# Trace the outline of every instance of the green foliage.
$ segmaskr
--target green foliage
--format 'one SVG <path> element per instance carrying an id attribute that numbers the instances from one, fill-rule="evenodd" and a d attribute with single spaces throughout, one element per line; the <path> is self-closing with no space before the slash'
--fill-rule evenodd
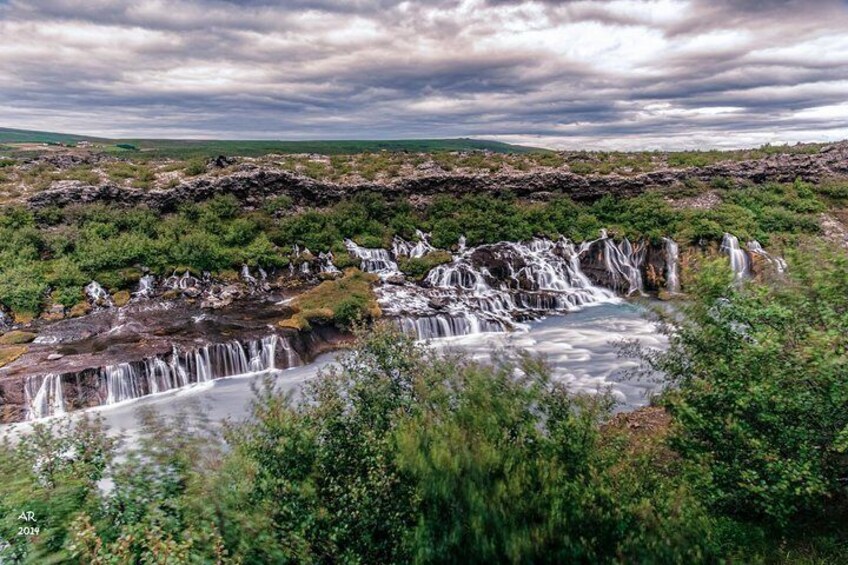
<path id="1" fill-rule="evenodd" d="M 806 518 L 820 516 L 848 494 L 843 480 L 848 474 L 848 461 L 840 451 L 840 435 L 848 424 L 848 380 L 845 372 L 848 347 L 848 263 L 844 256 L 829 255 L 813 248 L 793 254 L 788 279 L 769 286 L 737 288 L 731 284 L 731 276 L 724 264 L 707 265 L 693 290 L 694 301 L 684 307 L 685 317 L 677 319 L 670 334 L 671 346 L 668 352 L 651 358 L 653 367 L 663 371 L 680 386 L 666 395 L 665 404 L 678 422 L 672 444 L 688 460 L 700 462 L 707 469 L 700 486 L 704 498 L 716 511 L 738 520 L 749 521 L 767 528 L 785 528 Z"/>
<path id="2" fill-rule="evenodd" d="M 187 165 L 184 169 L 184 173 L 188 176 L 196 176 L 205 173 L 207 169 L 205 161 L 202 159 L 192 159 Z"/>
<path id="3" fill-rule="evenodd" d="M 22 207 L 7 207 L 0 216 L 0 276 L 6 273 L 23 283 L 17 291 L 7 283 L 5 307 L 39 308 L 48 286 L 69 301 L 83 278 L 108 279 L 112 290 L 122 290 L 132 283 L 119 275 L 120 270 L 144 266 L 163 274 L 180 264 L 197 272 L 237 269 L 243 264 L 269 269 L 288 265 L 287 253 L 296 245 L 316 252 L 333 251 L 340 268 L 356 265 L 341 245 L 347 237 L 367 247 L 388 247 L 395 235 L 411 239 L 418 228 L 432 232 L 432 242 L 437 248 L 450 249 L 464 235 L 470 245 L 545 236 L 564 236 L 575 241 L 593 240 L 604 227 L 617 237 L 658 239 L 671 235 L 682 245 L 719 241 L 725 232 L 767 244 L 774 235 L 786 239 L 819 232 L 818 215 L 841 194 L 839 185 L 830 184 L 826 189 L 799 181 L 789 184 L 769 184 L 721 189 L 722 203 L 710 209 L 673 209 L 661 192 L 649 192 L 627 200 L 606 196 L 591 204 L 577 203 L 564 195 L 555 195 L 543 203 L 526 203 L 509 194 L 441 195 L 425 206 L 413 207 L 409 200 L 389 201 L 377 193 L 361 192 L 328 208 L 293 210 L 291 198 L 284 195 L 266 201 L 259 211 L 246 211 L 234 195 L 218 195 L 203 203 L 182 203 L 176 213 L 163 214 L 144 208 L 120 209 L 98 204 L 43 209 L 34 214 Z M 429 269 L 447 259 L 444 253 L 425 258 L 401 261 L 401 269 L 413 278 L 422 277 Z M 147 166 L 123 162 L 111 165 L 109 176 L 144 182 Z M 591 159 L 622 164 L 614 154 L 592 154 Z M 472 163 L 481 156 L 453 156 L 457 166 Z M 332 159 L 333 167 L 367 157 Z M 375 161 L 383 153 L 366 158 Z"/>
<path id="4" fill-rule="evenodd" d="M 406 275 L 414 280 L 420 280 L 424 278 L 430 270 L 439 265 L 447 263 L 452 260 L 452 256 L 449 252 L 443 251 L 433 251 L 421 257 L 415 258 L 400 257 L 398 260 L 399 269 Z"/>

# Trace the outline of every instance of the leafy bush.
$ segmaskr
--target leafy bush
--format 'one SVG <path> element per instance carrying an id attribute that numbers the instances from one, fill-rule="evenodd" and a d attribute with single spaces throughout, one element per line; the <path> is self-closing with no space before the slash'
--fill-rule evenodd
<path id="1" fill-rule="evenodd" d="M 848 379 L 844 378 L 848 328 L 848 260 L 843 256 L 832 256 L 810 248 L 793 254 L 788 280 L 766 287 L 736 287 L 724 262 L 708 265 L 693 288 L 693 302 L 682 307 L 686 317 L 676 318 L 670 330 L 671 347 L 666 353 L 650 357 L 652 366 L 668 375 L 679 387 L 666 395 L 665 404 L 678 422 L 672 443 L 683 457 L 706 465 L 701 488 L 704 499 L 719 512 L 740 520 L 749 520 L 767 527 L 784 527 L 805 517 L 819 516 L 848 494 L 844 481 L 848 473 L 848 460 L 844 454 L 848 432 Z"/>
<path id="2" fill-rule="evenodd" d="M 415 280 L 422 280 L 430 270 L 439 265 L 447 263 L 452 260 L 452 256 L 449 252 L 443 251 L 435 251 L 427 254 L 422 257 L 414 258 L 400 257 L 398 261 L 398 267 L 407 276 Z"/>

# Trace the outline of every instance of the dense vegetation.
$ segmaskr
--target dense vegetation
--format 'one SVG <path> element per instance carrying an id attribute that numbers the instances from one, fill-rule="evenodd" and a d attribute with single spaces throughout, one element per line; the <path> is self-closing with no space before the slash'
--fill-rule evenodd
<path id="1" fill-rule="evenodd" d="M 221 434 L 196 414 L 182 414 L 172 421 L 147 412 L 142 436 L 118 459 L 115 444 L 95 422 L 43 424 L 17 444 L 0 447 L 0 557 L 28 562 L 284 563 L 491 562 L 606 562 L 695 563 L 720 561 L 838 563 L 847 559 L 848 473 L 848 260 L 812 248 L 791 258 L 790 275 L 774 284 L 737 286 L 723 261 L 707 264 L 692 286 L 692 301 L 667 323 L 672 345 L 666 353 L 642 352 L 650 368 L 664 370 L 674 384 L 656 403 L 671 416 L 669 425 L 644 431 L 610 421 L 608 398 L 574 395 L 551 379 L 542 361 L 526 355 L 516 364 L 500 357 L 485 366 L 460 356 L 441 356 L 381 326 L 362 336 L 338 367 L 309 384 L 299 399 L 274 391 L 270 381 L 258 391 L 249 421 L 227 425 Z M 21 511 L 35 512 L 39 535 L 18 536 Z"/>
<path id="2" fill-rule="evenodd" d="M 525 203 L 509 196 L 474 195 L 460 198 L 441 196 L 421 210 L 404 201 L 387 202 L 376 194 L 362 194 L 326 209 L 296 209 L 285 196 L 266 201 L 260 210 L 243 210 L 232 196 L 220 196 L 202 204 L 184 204 L 177 213 L 163 216 L 145 208 L 125 210 L 98 205 L 42 210 L 34 214 L 22 208 L 5 208 L 0 216 L 0 304 L 19 315 L 35 315 L 52 302 L 69 307 L 82 300 L 82 287 L 94 279 L 113 292 L 133 288 L 144 267 L 164 276 L 178 268 L 212 272 L 226 278 L 243 264 L 270 270 L 288 265 L 294 244 L 316 252 L 333 250 L 340 267 L 351 265 L 342 241 L 348 237 L 367 247 L 388 247 L 394 234 L 411 239 L 417 227 L 432 232 L 433 245 L 447 250 L 464 234 L 471 245 L 504 240 L 524 240 L 537 236 L 565 236 L 577 242 L 594 238 L 605 228 L 618 237 L 655 239 L 670 235 L 684 245 L 720 240 L 724 232 L 770 244 L 818 231 L 817 214 L 834 201 L 844 202 L 848 195 L 844 185 L 814 186 L 799 181 L 791 184 L 770 184 L 740 188 L 726 183 L 716 185 L 723 202 L 711 209 L 675 208 L 659 193 L 647 193 L 631 199 L 604 198 L 592 204 L 579 204 L 562 195 L 543 203 Z M 404 263 L 403 268 L 416 278 L 446 258 L 434 255 L 426 260 Z"/>

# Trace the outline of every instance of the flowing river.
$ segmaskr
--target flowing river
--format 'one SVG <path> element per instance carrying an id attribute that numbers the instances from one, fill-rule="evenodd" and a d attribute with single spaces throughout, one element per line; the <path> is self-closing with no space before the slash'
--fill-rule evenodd
<path id="1" fill-rule="evenodd" d="M 570 314 L 550 317 L 528 323 L 520 329 L 510 332 L 485 333 L 430 340 L 431 347 L 462 352 L 482 361 L 489 359 L 494 351 L 501 350 L 516 352 L 523 350 L 542 356 L 547 360 L 554 378 L 564 380 L 573 391 L 595 393 L 608 390 L 617 402 L 616 410 L 630 410 L 649 403 L 650 395 L 660 389 L 659 381 L 629 374 L 629 370 L 638 366 L 638 361 L 620 356 L 617 343 L 623 340 L 634 340 L 647 347 L 665 348 L 667 338 L 657 333 L 654 323 L 647 319 L 644 306 L 622 302 L 592 306 Z M 143 406 L 151 407 L 164 416 L 171 415 L 199 406 L 203 414 L 214 424 L 228 419 L 239 420 L 247 417 L 255 386 L 270 374 L 279 389 L 297 389 L 334 361 L 335 354 L 324 354 L 310 364 L 281 371 L 263 371 L 214 380 L 133 400 L 72 413 L 71 418 L 86 413 L 100 414 L 111 431 L 123 431 L 131 438 L 139 429 L 138 409 Z M 31 429 L 29 421 L 6 426 L 16 434 Z"/>

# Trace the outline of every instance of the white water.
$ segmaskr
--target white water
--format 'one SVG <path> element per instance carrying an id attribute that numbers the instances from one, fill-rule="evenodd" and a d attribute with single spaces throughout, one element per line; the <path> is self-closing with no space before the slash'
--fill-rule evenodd
<path id="1" fill-rule="evenodd" d="M 737 282 L 750 277 L 750 261 L 746 252 L 740 247 L 738 238 L 730 234 L 725 233 L 721 245 L 721 251 L 729 255 L 731 268 L 735 275 Z"/>
<path id="2" fill-rule="evenodd" d="M 112 304 L 112 300 L 110 295 L 97 281 L 91 281 L 84 290 L 87 297 L 94 305 L 111 306 Z"/>
<path id="3" fill-rule="evenodd" d="M 678 270 L 679 268 L 679 248 L 677 243 L 670 238 L 662 238 L 665 244 L 666 266 L 666 288 L 669 293 L 675 294 L 680 292 L 680 283 Z"/>
<path id="4" fill-rule="evenodd" d="M 657 334 L 654 325 L 645 319 L 641 308 L 627 304 L 606 304 L 562 316 L 554 316 L 528 323 L 522 331 L 507 333 L 481 333 L 455 338 L 441 339 L 431 342 L 433 347 L 461 351 L 481 360 L 487 360 L 494 349 L 524 350 L 546 356 L 554 378 L 566 382 L 573 391 L 593 393 L 609 391 L 620 404 L 618 409 L 632 409 L 646 404 L 659 386 L 658 382 L 628 378 L 626 371 L 637 366 L 636 360 L 619 358 L 615 342 L 622 339 L 634 339 L 648 347 L 665 348 L 665 338 Z M 279 390 L 297 390 L 307 381 L 316 377 L 321 369 L 333 363 L 335 353 L 319 356 L 314 363 L 285 370 L 270 370 L 211 380 L 204 385 L 166 391 L 134 400 L 72 413 L 73 418 L 85 412 L 98 412 L 110 429 L 136 433 L 140 424 L 136 410 L 142 406 L 153 407 L 164 415 L 173 415 L 190 406 L 199 404 L 211 422 L 220 422 L 227 418 L 240 419 L 248 416 L 250 401 L 254 398 L 253 387 L 270 374 Z M 26 423 L 12 425 L 16 431 L 25 432 L 30 426 Z"/>
<path id="5" fill-rule="evenodd" d="M 385 285 L 377 289 L 378 299 L 385 315 L 397 317 L 400 328 L 422 339 L 502 331 L 521 327 L 521 321 L 552 313 L 574 312 L 585 306 L 618 301 L 613 291 L 593 285 L 581 270 L 578 250 L 567 240 L 534 239 L 525 243 L 507 242 L 464 249 L 449 263 L 432 269 L 422 284 Z M 491 257 L 504 267 L 496 275 L 479 261 L 479 256 Z"/>
<path id="6" fill-rule="evenodd" d="M 591 242 L 585 242 L 581 247 L 581 252 L 585 252 L 594 244 L 601 244 L 603 248 L 603 258 L 608 272 L 613 275 L 614 279 L 620 279 L 626 282 L 626 295 L 631 295 L 635 293 L 643 294 L 644 286 L 641 270 L 641 266 L 644 260 L 647 248 L 642 243 L 634 247 L 627 238 L 617 244 L 612 238 L 608 237 L 606 231 L 602 230 L 601 239 Z"/>
<path id="7" fill-rule="evenodd" d="M 199 280 L 195 277 L 191 275 L 190 271 L 186 270 L 182 275 L 178 275 L 176 271 L 172 274 L 173 275 L 164 281 L 164 286 L 173 290 L 184 290 L 188 288 L 197 286 L 199 284 Z"/>
<path id="8" fill-rule="evenodd" d="M 149 298 L 153 296 L 155 292 L 155 284 L 156 280 L 153 275 L 145 275 L 140 278 L 138 288 L 135 294 L 136 297 L 141 298 Z"/>
<path id="9" fill-rule="evenodd" d="M 787 262 L 781 257 L 772 255 L 766 251 L 758 241 L 753 240 L 748 242 L 746 246 L 749 253 L 757 255 L 763 258 L 768 263 L 773 266 L 778 273 L 784 273 L 787 268 Z"/>
<path id="10" fill-rule="evenodd" d="M 420 230 L 416 230 L 417 243 L 413 244 L 399 237 L 394 237 L 392 251 L 395 257 L 402 256 L 413 258 L 419 258 L 437 250 L 429 243 L 429 234 L 426 234 Z"/>
<path id="11" fill-rule="evenodd" d="M 320 272 L 332 274 L 338 273 L 341 271 L 333 264 L 334 257 L 332 252 L 322 253 L 319 253 L 318 257 L 320 265 Z"/>
<path id="12" fill-rule="evenodd" d="M 389 251 L 385 249 L 375 248 L 367 248 L 361 247 L 351 240 L 347 239 L 345 245 L 350 253 L 361 261 L 361 270 L 365 272 L 378 274 L 383 278 L 398 274 L 399 270 L 396 262 L 391 256 Z"/>
<path id="13" fill-rule="evenodd" d="M 27 378 L 24 389 L 27 409 L 27 419 L 32 420 L 65 413 L 61 376 L 54 374 L 48 374 L 43 376 L 35 376 Z"/>
<path id="14" fill-rule="evenodd" d="M 236 341 L 218 344 L 210 344 L 192 351 L 181 351 L 176 347 L 168 358 L 154 357 L 140 361 L 106 366 L 95 371 L 101 383 L 100 405 L 105 406 L 124 403 L 128 401 L 226 377 L 273 371 L 277 369 L 277 348 L 284 350 L 284 369 L 302 365 L 301 359 L 286 339 L 273 334 L 259 340 L 250 341 L 245 344 Z M 25 399 L 28 421 L 65 413 L 61 375 L 48 375 L 28 377 L 25 386 Z"/>

